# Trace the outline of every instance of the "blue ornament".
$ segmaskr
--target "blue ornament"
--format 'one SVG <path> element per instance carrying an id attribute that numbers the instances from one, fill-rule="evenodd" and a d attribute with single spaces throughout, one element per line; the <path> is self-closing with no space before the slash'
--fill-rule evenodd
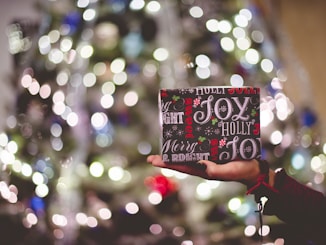
<path id="1" fill-rule="evenodd" d="M 43 212 L 44 212 L 45 206 L 44 200 L 42 198 L 35 196 L 31 198 L 30 202 L 30 206 L 33 211 L 37 214 L 39 214 Z"/>
<path id="2" fill-rule="evenodd" d="M 317 121 L 317 116 L 311 109 L 307 108 L 305 108 L 302 113 L 301 118 L 303 126 L 311 127 L 314 126 L 314 125 Z"/>
<path id="3" fill-rule="evenodd" d="M 131 63 L 127 65 L 126 70 L 129 74 L 139 74 L 141 71 L 141 66 L 140 68 L 139 64 L 135 63 Z"/>
<path id="4" fill-rule="evenodd" d="M 82 18 L 81 17 L 81 13 L 76 11 L 75 11 L 68 13 L 63 19 L 62 24 L 65 25 L 69 26 L 69 35 L 73 35 L 78 29 L 80 27 Z"/>

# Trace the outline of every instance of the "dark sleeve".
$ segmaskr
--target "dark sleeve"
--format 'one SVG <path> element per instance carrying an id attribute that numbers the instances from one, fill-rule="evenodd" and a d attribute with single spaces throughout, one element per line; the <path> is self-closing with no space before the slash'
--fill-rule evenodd
<path id="1" fill-rule="evenodd" d="M 265 205 L 264 210 L 264 214 L 269 215 L 276 215 L 280 219 L 287 223 L 294 224 L 301 224 L 317 226 L 326 225 L 326 197 L 322 193 L 312 189 L 307 186 L 300 183 L 286 174 L 285 170 L 282 170 L 275 175 L 275 184 L 274 186 L 278 193 L 273 193 Z"/>

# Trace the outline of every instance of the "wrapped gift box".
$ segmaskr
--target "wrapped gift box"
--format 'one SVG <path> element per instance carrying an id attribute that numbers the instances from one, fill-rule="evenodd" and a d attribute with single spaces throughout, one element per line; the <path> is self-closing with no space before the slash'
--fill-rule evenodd
<path id="1" fill-rule="evenodd" d="M 260 158 L 261 154 L 260 127 L 260 89 L 255 87 L 236 87 L 222 86 L 220 87 L 196 87 L 177 89 L 161 89 L 159 92 L 159 106 L 161 129 L 161 152 L 163 160 L 167 163 L 195 163 L 202 159 L 206 160 L 210 160 L 217 163 L 223 163 L 239 159 L 250 160 L 248 159 Z"/>

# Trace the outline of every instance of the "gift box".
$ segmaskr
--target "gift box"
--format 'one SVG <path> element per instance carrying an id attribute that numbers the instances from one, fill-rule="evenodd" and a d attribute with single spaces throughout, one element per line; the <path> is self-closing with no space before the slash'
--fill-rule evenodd
<path id="1" fill-rule="evenodd" d="M 225 163 L 237 159 L 247 160 L 261 157 L 260 124 L 260 89 L 255 87 L 240 87 L 221 86 L 217 87 L 197 87 L 174 89 L 161 89 L 159 92 L 159 104 L 161 135 L 161 152 L 164 163 L 195 163 L 202 159 L 212 161 L 218 163 Z"/>

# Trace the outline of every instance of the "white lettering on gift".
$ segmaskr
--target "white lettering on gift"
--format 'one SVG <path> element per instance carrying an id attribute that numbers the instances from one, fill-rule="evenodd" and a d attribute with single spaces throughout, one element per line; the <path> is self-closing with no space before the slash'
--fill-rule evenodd
<path id="1" fill-rule="evenodd" d="M 165 112 L 162 117 L 164 125 L 165 124 L 183 124 L 183 118 L 184 112 Z"/>
<path id="2" fill-rule="evenodd" d="M 165 141 L 162 146 L 162 152 L 165 153 L 169 152 L 170 151 L 172 153 L 176 153 L 185 152 L 192 153 L 194 152 L 196 147 L 198 144 L 198 142 L 193 142 L 185 141 L 171 140 L 171 139 Z"/>
<path id="3" fill-rule="evenodd" d="M 215 115 L 219 120 L 228 120 L 232 116 L 232 121 L 240 120 L 244 120 L 244 121 L 249 119 L 249 115 L 244 115 L 250 101 L 250 97 L 244 97 L 242 104 L 238 97 L 224 98 L 220 98 L 215 101 L 215 105 L 213 107 L 212 102 L 214 99 L 213 95 L 210 95 L 206 100 L 202 101 L 201 106 L 205 109 L 202 111 L 196 111 L 193 117 L 195 122 L 202 125 L 208 122 L 211 119 L 213 111 Z M 239 111 L 237 114 L 233 114 L 234 110 L 232 101 L 234 101 L 236 106 Z M 225 112 L 223 116 L 220 112 Z"/>

